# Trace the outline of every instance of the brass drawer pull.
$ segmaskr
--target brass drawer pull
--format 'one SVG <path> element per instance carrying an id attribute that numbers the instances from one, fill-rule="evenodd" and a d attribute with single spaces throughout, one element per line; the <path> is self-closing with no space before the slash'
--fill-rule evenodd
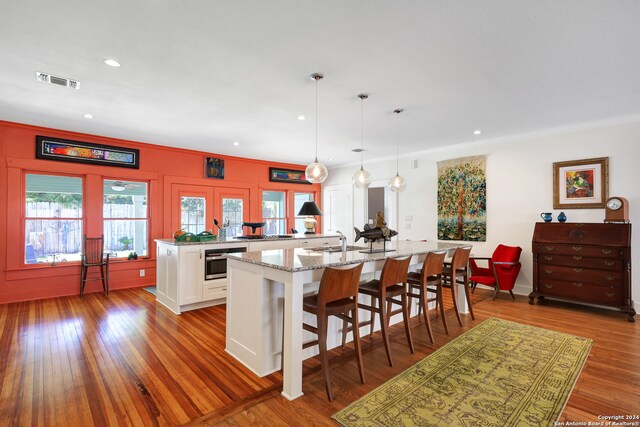
<path id="1" fill-rule="evenodd" d="M 573 256 L 573 259 L 577 260 L 581 260 L 582 258 L 582 256 Z"/>
<path id="2" fill-rule="evenodd" d="M 554 288 L 553 287 L 553 285 L 551 284 L 544 284 L 544 287 L 548 289 Z"/>
<path id="3" fill-rule="evenodd" d="M 573 268 L 573 271 L 578 273 L 582 271 L 584 269 L 580 268 Z"/>
<path id="4" fill-rule="evenodd" d="M 580 287 L 584 284 L 580 282 L 573 282 L 573 285 L 576 287 Z"/>
<path id="5" fill-rule="evenodd" d="M 544 269 L 544 272 L 548 274 L 554 273 L 553 272 L 553 270 L 551 269 Z"/>
<path id="6" fill-rule="evenodd" d="M 609 297 L 614 297 L 616 294 L 612 292 L 611 293 L 609 292 L 605 292 L 605 295 Z"/>
<path id="7" fill-rule="evenodd" d="M 613 281 L 615 278 L 615 276 L 611 275 L 607 275 L 606 278 L 606 280 L 611 281 Z"/>
<path id="8" fill-rule="evenodd" d="M 582 250 L 582 247 L 580 246 L 572 246 L 572 249 L 577 252 Z"/>
<path id="9" fill-rule="evenodd" d="M 604 254 L 608 254 L 607 255 L 612 253 L 612 250 L 608 249 L 603 249 L 600 251 Z"/>
<path id="10" fill-rule="evenodd" d="M 608 266 L 614 266 L 615 264 L 615 262 L 613 261 L 604 261 L 604 264 Z"/>
<path id="11" fill-rule="evenodd" d="M 544 259 L 548 261 L 551 261 L 553 258 L 553 256 L 544 256 Z"/>
<path id="12" fill-rule="evenodd" d="M 556 248 L 553 246 L 545 246 L 545 249 L 551 251 L 552 251 Z"/>

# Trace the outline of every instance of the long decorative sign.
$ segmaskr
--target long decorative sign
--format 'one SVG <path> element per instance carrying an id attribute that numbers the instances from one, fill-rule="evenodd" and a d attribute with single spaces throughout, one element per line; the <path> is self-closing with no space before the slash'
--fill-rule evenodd
<path id="1" fill-rule="evenodd" d="M 112 166 L 132 168 L 139 169 L 139 150 L 91 143 L 67 140 L 42 136 L 36 136 L 36 158 L 51 160 Z"/>

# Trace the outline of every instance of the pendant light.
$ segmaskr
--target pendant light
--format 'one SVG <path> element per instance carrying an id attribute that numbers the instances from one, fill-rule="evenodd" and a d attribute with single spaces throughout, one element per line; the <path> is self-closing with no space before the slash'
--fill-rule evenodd
<path id="1" fill-rule="evenodd" d="M 363 142 L 364 138 L 363 137 L 363 108 L 364 100 L 368 98 L 368 94 L 359 94 L 358 96 L 361 100 L 361 146 L 360 150 L 361 158 L 361 166 L 359 170 L 355 172 L 352 178 L 352 182 L 355 187 L 361 189 L 368 188 L 371 183 L 372 178 L 370 173 L 363 168 L 363 153 L 364 149 Z"/>
<path id="2" fill-rule="evenodd" d="M 318 152 L 318 82 L 323 79 L 323 75 L 319 73 L 315 73 L 310 76 L 310 78 L 316 81 L 316 95 L 315 114 L 316 118 L 315 129 L 315 161 L 307 166 L 305 172 L 305 179 L 311 183 L 322 183 L 328 178 L 328 171 L 326 166 L 318 161 L 317 150 Z"/>
<path id="3" fill-rule="evenodd" d="M 396 175 L 390 180 L 388 185 L 391 191 L 398 192 L 402 192 L 406 187 L 406 181 L 403 177 L 399 176 L 399 170 L 398 166 L 399 160 L 399 120 L 398 118 L 400 113 L 403 112 L 403 109 L 397 109 L 393 111 L 396 115 L 396 149 L 397 153 L 396 160 Z"/>

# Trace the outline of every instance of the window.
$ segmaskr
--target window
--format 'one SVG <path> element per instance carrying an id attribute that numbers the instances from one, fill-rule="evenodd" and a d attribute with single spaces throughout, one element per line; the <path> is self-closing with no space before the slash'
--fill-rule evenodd
<path id="1" fill-rule="evenodd" d="M 80 261 L 82 248 L 83 222 L 83 183 L 82 178 L 66 176 L 35 174 L 26 174 L 25 211 L 25 263 L 30 264 Z"/>
<path id="2" fill-rule="evenodd" d="M 286 215 L 285 192 L 269 191 L 263 191 L 263 198 L 262 205 L 263 219 L 266 223 L 264 230 L 264 234 L 286 234 Z"/>
<path id="3" fill-rule="evenodd" d="M 223 224 L 229 224 L 226 232 L 228 237 L 234 237 L 243 234 L 242 226 L 243 220 L 243 198 L 222 198 L 222 210 Z"/>
<path id="4" fill-rule="evenodd" d="M 181 199 L 181 229 L 187 232 L 197 234 L 206 230 L 205 224 L 206 220 L 206 197 L 195 197 L 183 196 Z"/>
<path id="5" fill-rule="evenodd" d="M 148 256 L 148 186 L 146 182 L 120 181 L 104 179 L 103 201 L 104 237 L 105 251 L 109 252 L 111 258 L 126 257 L 133 251 L 140 256 Z"/>
<path id="6" fill-rule="evenodd" d="M 300 210 L 305 202 L 309 201 L 313 201 L 313 193 L 294 193 L 294 214 L 296 215 L 295 220 L 295 224 L 294 228 L 301 233 L 305 231 L 304 222 L 305 216 L 297 216 L 297 214 Z"/>

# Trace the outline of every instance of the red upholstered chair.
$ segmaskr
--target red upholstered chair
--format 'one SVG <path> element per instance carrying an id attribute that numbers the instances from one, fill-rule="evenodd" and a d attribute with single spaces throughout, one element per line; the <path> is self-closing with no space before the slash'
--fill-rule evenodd
<path id="1" fill-rule="evenodd" d="M 500 244 L 495 250 L 491 258 L 486 258 L 474 257 L 470 258 L 471 276 L 469 280 L 472 286 L 472 293 L 474 293 L 477 283 L 493 287 L 495 291 L 492 299 L 495 300 L 500 290 L 508 291 L 515 300 L 512 290 L 514 286 L 521 267 L 519 260 L 522 248 L 518 247 L 513 247 Z M 488 267 L 479 267 L 476 262 L 478 260 L 488 260 Z"/>

